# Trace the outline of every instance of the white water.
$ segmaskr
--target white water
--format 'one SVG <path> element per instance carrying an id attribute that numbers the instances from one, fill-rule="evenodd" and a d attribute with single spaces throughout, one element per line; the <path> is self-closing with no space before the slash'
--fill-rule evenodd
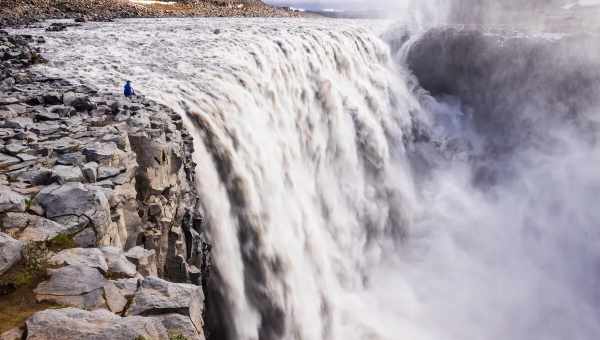
<path id="1" fill-rule="evenodd" d="M 478 137 L 468 127 L 456 105 L 438 103 L 419 93 L 404 66 L 394 64 L 387 48 L 373 30 L 379 23 L 318 20 L 264 20 L 173 19 L 128 21 L 86 26 L 48 35 L 49 72 L 118 92 L 125 79 L 131 79 L 137 90 L 182 112 L 195 112 L 187 122 L 195 138 L 198 180 L 217 267 L 222 280 L 223 305 L 232 320 L 224 320 L 232 339 L 374 340 L 595 339 L 600 335 L 598 271 L 600 260 L 599 211 L 594 203 L 600 186 L 598 147 L 583 146 L 567 131 L 556 131 L 558 147 L 545 153 L 527 149 L 515 156 L 516 176 L 485 192 L 471 186 L 471 167 L 459 154 L 448 162 L 431 144 L 411 144 L 412 115 L 444 136 L 467 133 L 475 143 Z M 424 171 L 414 171 L 411 154 L 418 151 L 435 164 Z"/>

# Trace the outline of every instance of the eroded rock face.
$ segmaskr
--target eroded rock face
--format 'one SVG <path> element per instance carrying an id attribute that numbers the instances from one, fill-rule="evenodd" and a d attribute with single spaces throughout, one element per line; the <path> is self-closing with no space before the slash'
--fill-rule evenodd
<path id="1" fill-rule="evenodd" d="M 66 308 L 62 309 L 48 310 L 37 313 L 27 321 L 27 340 L 53 340 L 76 339 L 113 340 L 152 339 L 168 340 L 168 333 L 164 326 L 149 318 L 134 316 L 122 318 L 106 310 L 86 311 L 74 308 Z"/>
<path id="2" fill-rule="evenodd" d="M 188 316 L 196 329 L 201 330 L 203 327 L 202 315 L 204 307 L 204 296 L 201 287 L 189 284 L 181 284 L 173 283 L 154 277 L 146 277 L 142 282 L 140 287 L 134 297 L 131 305 L 127 312 L 127 315 L 142 315 L 147 316 L 164 314 L 168 312 L 175 312 L 182 315 Z"/>
<path id="3" fill-rule="evenodd" d="M 7 271 L 14 265 L 20 261 L 22 257 L 22 253 L 23 243 L 19 241 L 14 239 L 6 234 L 0 232 L 0 275 L 4 274 Z"/>
<path id="4" fill-rule="evenodd" d="M 125 101 L 86 85 L 73 85 L 62 79 L 49 78 L 26 68 L 39 58 L 28 44 L 44 40 L 31 37 L 12 38 L 0 30 L 0 177 L 0 235 L 0 275 L 20 260 L 21 247 L 30 241 L 41 247 L 76 244 L 79 248 L 59 250 L 49 256 L 50 268 L 47 279 L 34 290 L 37 300 L 80 308 L 41 312 L 29 320 L 26 331 L 28 339 L 135 339 L 138 335 L 148 339 L 168 339 L 169 332 L 186 336 L 190 339 L 202 339 L 203 292 L 200 286 L 172 284 L 152 276 L 159 276 L 180 282 L 198 282 L 204 272 L 193 265 L 202 263 L 202 238 L 194 190 L 193 144 L 178 115 L 172 110 L 141 97 Z M 143 316 L 118 317 L 114 314 L 128 314 L 129 300 L 136 300 L 136 312 Z M 96 308 L 104 311 L 85 312 Z"/>

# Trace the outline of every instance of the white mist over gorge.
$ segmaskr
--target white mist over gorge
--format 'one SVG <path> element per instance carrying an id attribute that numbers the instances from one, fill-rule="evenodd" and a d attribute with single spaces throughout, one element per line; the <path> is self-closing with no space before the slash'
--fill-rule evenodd
<path id="1" fill-rule="evenodd" d="M 600 187 L 600 47 L 598 34 L 545 34 L 445 26 L 436 28 L 393 26 L 388 21 L 315 19 L 205 19 L 135 19 L 105 23 L 92 23 L 63 32 L 47 33 L 44 50 L 51 58 L 44 71 L 109 90 L 120 87 L 124 79 L 131 79 L 137 91 L 178 111 L 194 137 L 197 183 L 214 259 L 207 298 L 207 327 L 210 340 L 462 340 L 501 339 L 588 340 L 600 338 L 600 211 L 596 205 Z"/>

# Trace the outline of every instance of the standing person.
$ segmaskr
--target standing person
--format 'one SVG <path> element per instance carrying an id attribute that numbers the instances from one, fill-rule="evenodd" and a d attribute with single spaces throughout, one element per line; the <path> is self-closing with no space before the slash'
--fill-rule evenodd
<path id="1" fill-rule="evenodd" d="M 125 85 L 124 88 L 124 93 L 125 97 L 131 99 L 131 97 L 136 95 L 134 90 L 131 84 L 131 81 L 127 80 Z"/>

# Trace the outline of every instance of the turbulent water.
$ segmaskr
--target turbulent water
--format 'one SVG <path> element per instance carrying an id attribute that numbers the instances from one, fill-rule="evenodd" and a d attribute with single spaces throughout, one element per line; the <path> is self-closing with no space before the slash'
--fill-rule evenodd
<path id="1" fill-rule="evenodd" d="M 600 211 L 596 205 L 600 187 L 600 150 L 597 145 L 598 83 L 557 84 L 554 94 L 542 97 L 544 72 L 584 73 L 584 67 L 540 70 L 531 66 L 530 87 L 519 78 L 507 86 L 505 73 L 481 76 L 498 68 L 485 52 L 474 78 L 462 77 L 460 87 L 450 71 L 469 73 L 470 54 L 442 66 L 437 58 L 452 49 L 422 47 L 425 36 L 407 35 L 389 44 L 380 37 L 384 23 L 325 20 L 269 20 L 169 19 L 90 24 L 61 33 L 48 33 L 45 51 L 52 61 L 46 71 L 117 92 L 125 79 L 131 79 L 137 91 L 173 107 L 183 115 L 195 139 L 198 185 L 213 251 L 215 268 L 210 285 L 208 326 L 214 339 L 382 340 L 593 339 L 600 337 Z M 445 88 L 428 88 L 436 98 L 420 87 L 416 76 L 445 82 Z M 467 51 L 486 47 L 474 38 Z"/>

